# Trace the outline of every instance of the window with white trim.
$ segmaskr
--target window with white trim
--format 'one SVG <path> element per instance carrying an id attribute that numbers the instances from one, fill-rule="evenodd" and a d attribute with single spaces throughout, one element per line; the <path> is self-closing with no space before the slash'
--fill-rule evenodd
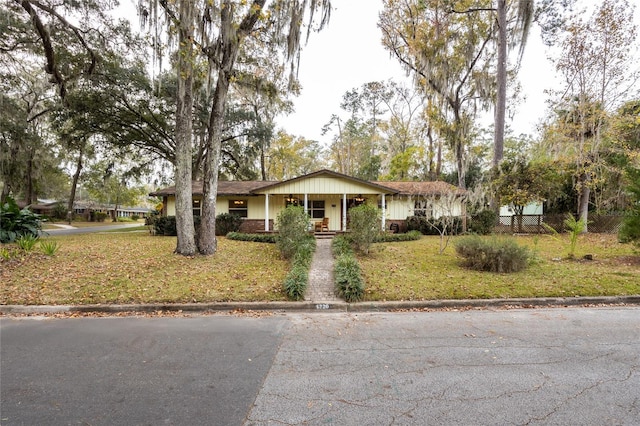
<path id="1" fill-rule="evenodd" d="M 229 201 L 229 210 L 228 208 L 230 214 L 234 214 L 243 218 L 248 218 L 248 201 L 244 199 L 234 199 Z"/>
<path id="2" fill-rule="evenodd" d="M 309 214 L 312 219 L 321 219 L 325 217 L 325 200 L 312 200 L 308 205 L 308 210 Z"/>

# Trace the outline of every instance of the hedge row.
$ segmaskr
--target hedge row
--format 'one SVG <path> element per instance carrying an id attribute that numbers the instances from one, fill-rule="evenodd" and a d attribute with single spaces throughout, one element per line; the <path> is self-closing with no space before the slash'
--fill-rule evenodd
<path id="1" fill-rule="evenodd" d="M 235 232 L 229 232 L 225 237 L 232 240 L 242 241 L 255 242 L 266 243 L 270 243 L 275 244 L 277 235 L 273 234 L 255 234 Z"/>
<path id="2" fill-rule="evenodd" d="M 395 242 L 412 241 L 419 240 L 422 236 L 421 232 L 415 230 L 404 233 L 399 233 L 395 234 L 389 233 L 383 233 L 378 236 L 375 240 L 376 243 L 389 242 Z"/>
<path id="3" fill-rule="evenodd" d="M 307 235 L 298 245 L 293 256 L 291 263 L 291 268 L 285 279 L 283 284 L 285 292 L 290 299 L 297 300 L 303 299 L 308 284 L 309 276 L 309 271 L 316 246 L 316 242 L 313 236 Z"/>
<path id="4" fill-rule="evenodd" d="M 332 250 L 333 254 L 336 258 L 334 269 L 335 289 L 336 294 L 349 303 L 358 301 L 363 298 L 365 285 L 361 270 L 353 249 L 352 243 L 347 236 L 336 236 L 332 242 Z"/>
<path id="5" fill-rule="evenodd" d="M 236 232 L 239 230 L 242 223 L 242 218 L 233 214 L 223 213 L 216 216 L 216 235 L 221 236 L 227 235 L 230 232 Z M 153 224 L 156 235 L 171 236 L 177 236 L 176 221 L 175 216 L 160 216 L 153 219 Z M 197 234 L 200 225 L 201 217 L 199 216 L 194 216 L 194 226 Z"/>

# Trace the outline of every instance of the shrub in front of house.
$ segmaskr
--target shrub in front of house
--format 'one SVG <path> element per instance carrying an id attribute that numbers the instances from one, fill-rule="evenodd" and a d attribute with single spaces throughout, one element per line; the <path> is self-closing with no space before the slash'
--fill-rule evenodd
<path id="1" fill-rule="evenodd" d="M 452 235 L 456 235 L 462 233 L 462 219 L 458 217 L 452 218 L 452 224 L 449 223 L 449 218 L 428 219 L 423 216 L 411 216 L 406 218 L 407 228 L 408 231 L 415 230 L 420 232 L 424 235 L 441 235 L 440 229 L 441 231 L 445 225 L 448 227 L 447 234 Z"/>
<path id="2" fill-rule="evenodd" d="M 67 206 L 66 206 L 62 203 L 56 203 L 53 208 L 51 212 L 51 215 L 53 219 L 58 220 L 63 220 L 67 218 Z"/>
<path id="3" fill-rule="evenodd" d="M 216 216 L 216 235 L 220 236 L 224 236 L 231 232 L 238 232 L 242 223 L 242 218 L 235 214 L 226 213 L 222 213 Z"/>
<path id="4" fill-rule="evenodd" d="M 350 236 L 356 250 L 364 254 L 368 254 L 372 243 L 377 239 L 381 232 L 380 210 L 374 206 L 367 204 L 363 204 L 349 210 L 350 228 L 351 231 Z"/>
<path id="5" fill-rule="evenodd" d="M 276 244 L 284 259 L 291 259 L 297 251 L 299 246 L 308 238 L 308 230 L 310 227 L 310 221 L 309 217 L 305 212 L 303 207 L 299 206 L 288 206 L 277 215 L 276 222 L 278 233 L 276 239 Z"/>
<path id="6" fill-rule="evenodd" d="M 153 224 L 155 232 L 155 235 L 162 236 L 177 236 L 176 216 L 158 216 L 153 219 Z M 200 227 L 201 216 L 194 216 L 193 219 L 194 221 L 195 235 L 197 235 Z"/>
<path id="7" fill-rule="evenodd" d="M 335 293 L 349 303 L 361 300 L 364 294 L 364 289 L 365 285 L 363 276 L 352 246 L 352 242 L 349 236 L 340 235 L 335 237 L 332 242 L 332 252 L 336 260 L 334 267 L 334 277 Z"/>
<path id="8" fill-rule="evenodd" d="M 412 241 L 419 240 L 423 235 L 418 231 L 414 230 L 406 233 L 390 234 L 392 233 L 382 233 L 377 237 L 375 241 L 376 243 L 387 242 L 395 242 Z"/>
<path id="9" fill-rule="evenodd" d="M 530 254 L 528 248 L 519 246 L 514 239 L 506 238 L 485 238 L 475 235 L 471 236 L 466 236 L 456 241 L 455 246 L 456 253 L 463 258 L 462 265 L 474 270 L 490 272 L 506 273 L 517 272 L 525 269 L 528 265 Z"/>
<path id="10" fill-rule="evenodd" d="M 276 244 L 276 234 L 254 234 L 235 232 L 229 232 L 225 237 L 232 240 L 241 241 L 254 242 L 267 243 L 271 243 Z"/>
<path id="11" fill-rule="evenodd" d="M 352 242 L 349 235 L 345 234 L 340 234 L 342 235 L 337 235 L 333 238 L 332 243 L 332 255 L 336 258 L 344 254 L 353 254 Z"/>
<path id="12" fill-rule="evenodd" d="M 350 303 L 359 301 L 363 298 L 365 286 L 360 267 L 356 258 L 353 254 L 343 254 L 336 259 L 334 271 L 335 283 L 335 291 L 338 296 L 344 298 L 345 301 Z"/>
<path id="13" fill-rule="evenodd" d="M 156 218 L 154 222 L 154 227 L 156 235 L 169 236 L 176 236 L 177 234 L 176 224 L 176 220 L 175 216 L 162 216 Z"/>
<path id="14" fill-rule="evenodd" d="M 468 231 L 480 235 L 488 235 L 492 233 L 496 225 L 498 219 L 497 215 L 494 211 L 489 209 L 485 209 L 472 216 L 468 227 Z"/>
<path id="15" fill-rule="evenodd" d="M 295 300 L 300 300 L 304 298 L 304 294 L 308 285 L 309 271 L 316 246 L 316 242 L 314 237 L 307 234 L 304 239 L 298 244 L 297 249 L 292 258 L 291 269 L 285 278 L 283 285 L 286 293 L 289 298 Z"/>
<path id="16" fill-rule="evenodd" d="M 136 220 L 137 222 L 140 218 L 140 216 L 135 214 L 130 216 L 130 219 L 135 222 Z"/>
<path id="17" fill-rule="evenodd" d="M 104 222 L 108 215 L 107 213 L 101 212 L 91 212 L 91 215 L 93 220 L 92 221 L 100 222 Z"/>

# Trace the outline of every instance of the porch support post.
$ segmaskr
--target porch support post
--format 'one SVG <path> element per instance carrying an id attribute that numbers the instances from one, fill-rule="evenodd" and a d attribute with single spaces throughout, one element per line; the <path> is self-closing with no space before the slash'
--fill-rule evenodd
<path id="1" fill-rule="evenodd" d="M 265 217 L 264 228 L 265 232 L 268 232 L 269 230 L 269 194 L 267 193 L 265 193 Z"/>
<path id="2" fill-rule="evenodd" d="M 345 192 L 343 195 L 343 199 L 342 201 L 343 205 L 342 212 L 343 210 L 342 223 L 342 231 L 346 231 L 347 223 L 347 195 Z"/>
<path id="3" fill-rule="evenodd" d="M 381 221 L 382 227 L 382 231 L 385 231 L 386 227 L 386 194 L 382 193 L 381 203 L 382 209 L 382 216 Z"/>
<path id="4" fill-rule="evenodd" d="M 308 203 L 308 195 L 305 191 L 304 196 L 304 211 L 305 215 L 309 216 Z M 312 229 L 313 225 L 311 221 L 309 221 L 308 224 L 308 231 L 310 231 Z"/>

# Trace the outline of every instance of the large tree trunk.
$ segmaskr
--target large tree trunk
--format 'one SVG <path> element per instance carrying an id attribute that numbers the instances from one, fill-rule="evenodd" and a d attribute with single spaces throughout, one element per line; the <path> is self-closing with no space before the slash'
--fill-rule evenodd
<path id="1" fill-rule="evenodd" d="M 498 5 L 497 9 L 498 17 L 498 42 L 497 77 L 497 91 L 496 95 L 495 120 L 494 138 L 493 167 L 497 167 L 502 160 L 503 156 L 504 142 L 505 118 L 506 105 L 507 55 L 506 0 L 498 0 Z"/>
<path id="2" fill-rule="evenodd" d="M 177 246 L 175 252 L 182 255 L 191 256 L 196 252 L 194 223 L 192 208 L 192 112 L 193 102 L 192 98 L 193 78 L 193 38 L 194 0 L 180 0 L 180 19 L 177 73 L 178 78 L 177 87 L 175 137 L 176 144 L 175 165 L 176 211 Z"/>
<path id="3" fill-rule="evenodd" d="M 71 221 L 73 214 L 74 209 L 73 208 L 75 201 L 77 187 L 79 179 L 83 165 L 84 145 L 82 145 L 79 151 L 78 156 L 76 167 L 72 182 L 70 195 L 67 207 L 67 220 Z"/>
<path id="4" fill-rule="evenodd" d="M 578 199 L 578 220 L 583 220 L 585 224 L 582 232 L 587 234 L 588 230 L 588 214 L 590 194 L 590 174 L 588 171 L 584 171 L 580 176 L 579 190 Z"/>
<path id="5" fill-rule="evenodd" d="M 209 123 L 209 131 L 206 143 L 206 154 L 204 166 L 203 197 L 200 229 L 197 242 L 199 253 L 205 255 L 215 254 L 217 247 L 217 241 L 215 233 L 215 224 L 218 177 L 224 116 L 230 80 L 239 45 L 238 36 L 233 26 L 232 8 L 228 6 L 221 10 L 222 61 L 219 65 L 215 90 Z"/>

